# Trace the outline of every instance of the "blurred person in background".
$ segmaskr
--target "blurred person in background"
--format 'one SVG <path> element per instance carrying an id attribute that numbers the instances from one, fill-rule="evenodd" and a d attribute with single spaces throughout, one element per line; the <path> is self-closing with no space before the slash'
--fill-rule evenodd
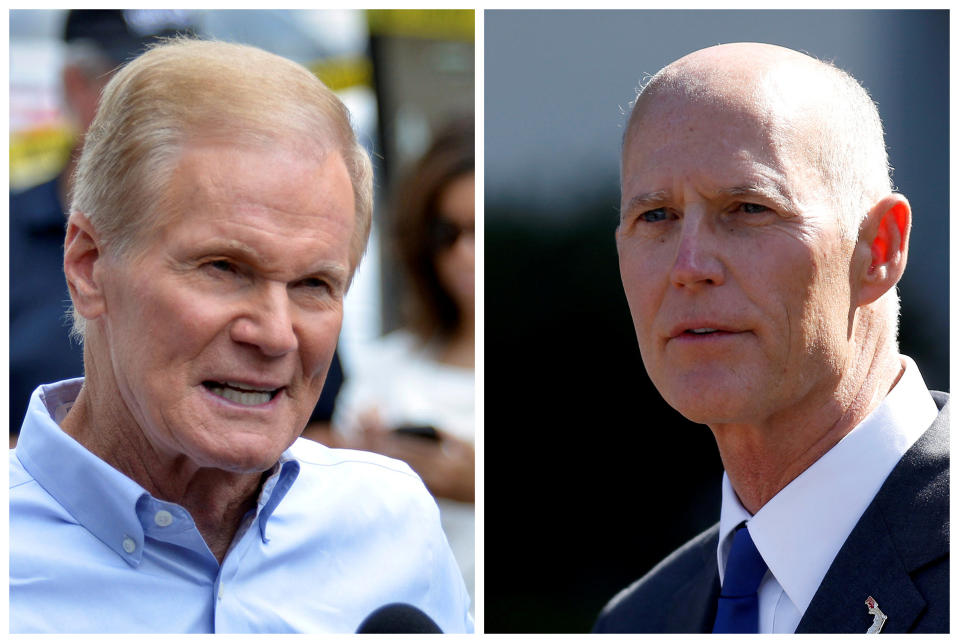
<path id="1" fill-rule="evenodd" d="M 83 375 L 82 348 L 70 340 L 65 315 L 69 298 L 62 268 L 66 208 L 72 183 L 72 176 L 86 132 L 95 115 L 101 92 L 117 66 L 139 54 L 153 37 L 174 35 L 178 30 L 165 28 L 146 34 L 138 34 L 130 27 L 122 10 L 72 10 L 67 13 L 63 33 L 66 55 L 61 75 L 63 100 L 75 132 L 75 141 L 66 166 L 54 179 L 10 195 L 10 413 L 11 447 L 14 443 L 32 392 L 39 384 Z"/>
<path id="2" fill-rule="evenodd" d="M 372 210 L 372 168 L 367 153 L 357 141 L 345 105 L 306 68 L 250 46 L 182 39 L 156 46 L 116 73 L 107 86 L 77 166 L 62 262 L 73 306 L 74 334 L 83 339 L 85 377 L 41 385 L 33 394 L 10 465 L 10 627 L 13 632 L 353 632 L 386 604 L 405 603 L 402 613 L 428 615 L 446 632 L 472 631 L 468 593 L 442 530 L 435 501 L 409 466 L 377 454 L 335 450 L 298 437 L 316 403 L 330 366 L 342 322 L 342 302 L 368 240 Z"/>
<path id="3" fill-rule="evenodd" d="M 377 452 L 408 462 L 438 500 L 443 526 L 471 593 L 474 579 L 474 322 L 474 126 L 471 118 L 452 121 L 437 134 L 431 146 L 400 185 L 395 202 L 396 249 L 407 278 L 406 325 L 373 343 L 347 367 L 345 382 L 338 398 L 333 419 L 335 436 L 344 446 Z"/>

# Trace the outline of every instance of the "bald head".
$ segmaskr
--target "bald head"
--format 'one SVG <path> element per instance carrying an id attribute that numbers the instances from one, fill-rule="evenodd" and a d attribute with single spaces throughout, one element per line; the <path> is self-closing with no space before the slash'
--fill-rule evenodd
<path id="1" fill-rule="evenodd" d="M 875 357 L 883 376 L 898 369 L 896 338 L 897 302 L 895 286 L 904 269 L 911 213 L 905 197 L 891 194 L 881 127 L 874 104 L 856 81 L 840 70 L 799 53 L 777 47 L 746 43 L 709 48 L 686 56 L 656 74 L 637 98 L 621 154 L 622 207 L 617 236 L 621 275 L 647 373 L 668 402 L 694 421 L 710 424 L 765 423 L 789 407 L 802 413 L 813 398 L 862 389 Z"/>
<path id="2" fill-rule="evenodd" d="M 711 108 L 740 114 L 788 145 L 794 158 L 817 172 L 837 204 L 840 224 L 847 238 L 854 238 L 870 205 L 892 190 L 882 128 L 877 109 L 868 94 L 854 78 L 832 65 L 783 47 L 758 43 L 732 43 L 698 50 L 672 63 L 655 74 L 637 95 L 624 137 L 624 159 L 633 138 L 650 135 L 650 130 L 659 126 L 664 115 L 689 107 Z"/>

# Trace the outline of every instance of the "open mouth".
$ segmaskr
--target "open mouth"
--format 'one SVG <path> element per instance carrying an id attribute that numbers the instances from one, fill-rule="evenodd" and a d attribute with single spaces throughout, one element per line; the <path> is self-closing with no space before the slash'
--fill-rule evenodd
<path id="1" fill-rule="evenodd" d="M 246 406 L 256 406 L 268 403 L 278 394 L 281 389 L 263 389 L 252 387 L 248 385 L 231 382 L 204 381 L 203 386 L 212 393 L 229 401 Z"/>
<path id="2" fill-rule="evenodd" d="M 722 331 L 712 328 L 698 328 L 696 329 L 690 329 L 684 332 L 688 334 L 700 335 L 704 335 L 716 333 Z"/>

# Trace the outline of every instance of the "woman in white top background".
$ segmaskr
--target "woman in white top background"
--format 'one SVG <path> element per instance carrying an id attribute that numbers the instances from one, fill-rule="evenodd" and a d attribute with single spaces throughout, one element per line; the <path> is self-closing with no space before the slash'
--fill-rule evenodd
<path id="1" fill-rule="evenodd" d="M 474 560 L 474 278 L 474 125 L 472 119 L 454 121 L 437 133 L 432 144 L 401 184 L 394 201 L 395 253 L 404 270 L 404 325 L 376 341 L 350 360 L 342 389 L 337 398 L 332 422 L 339 446 L 379 452 L 407 462 L 419 474 L 438 501 L 446 533 L 472 596 L 473 592 Z"/>

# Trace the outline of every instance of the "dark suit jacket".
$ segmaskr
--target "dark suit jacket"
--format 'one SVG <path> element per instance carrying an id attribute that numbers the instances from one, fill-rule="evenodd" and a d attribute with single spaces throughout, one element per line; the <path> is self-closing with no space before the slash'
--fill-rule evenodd
<path id="1" fill-rule="evenodd" d="M 932 392 L 940 411 L 934 423 L 917 441 L 894 468 L 836 556 L 798 626 L 797 632 L 865 633 L 873 620 L 864 602 L 871 594 L 887 617 L 882 633 L 929 632 L 949 632 L 949 407 L 947 394 Z M 711 632 L 720 588 L 716 558 L 719 525 L 715 525 L 670 555 L 636 583 L 620 593 L 604 608 L 594 628 L 594 632 Z"/>

